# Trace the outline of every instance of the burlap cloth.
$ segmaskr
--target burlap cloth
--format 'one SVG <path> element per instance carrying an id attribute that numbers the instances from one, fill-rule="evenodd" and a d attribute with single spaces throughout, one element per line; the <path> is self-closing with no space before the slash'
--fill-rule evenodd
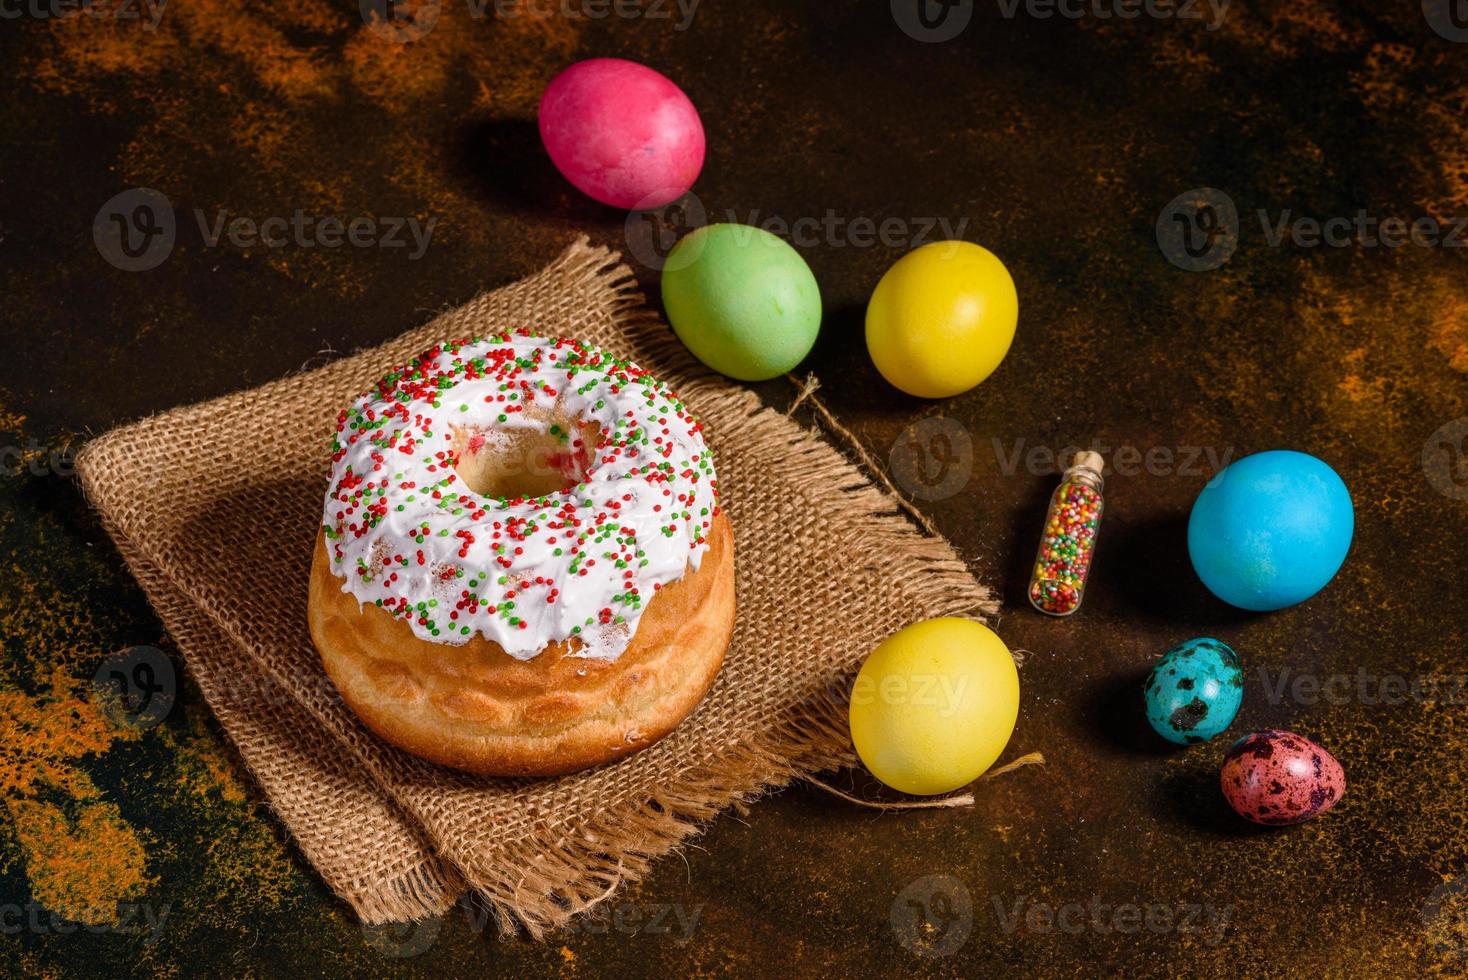
<path id="1" fill-rule="evenodd" d="M 543 934 L 635 878 L 719 811 L 802 774 L 853 761 L 842 705 L 843 686 L 872 646 L 899 627 L 927 616 L 995 611 L 993 600 L 943 540 L 922 534 L 851 463 L 820 437 L 694 362 L 662 323 L 647 312 L 628 267 L 582 239 L 539 274 L 485 295 L 383 345 L 261 387 L 145 419 L 90 442 L 77 459 L 83 488 L 152 601 L 202 692 L 293 838 L 331 887 L 369 923 L 420 918 L 446 911 L 469 888 L 481 894 L 504 924 Z M 554 780 L 497 780 L 462 776 L 392 749 L 363 727 L 335 694 L 308 636 L 306 613 L 308 573 L 329 469 L 329 444 L 338 411 L 391 367 L 440 341 L 524 326 L 587 340 L 631 358 L 671 383 L 705 424 L 736 538 L 738 623 L 722 674 L 704 704 L 671 737 L 619 764 Z"/>

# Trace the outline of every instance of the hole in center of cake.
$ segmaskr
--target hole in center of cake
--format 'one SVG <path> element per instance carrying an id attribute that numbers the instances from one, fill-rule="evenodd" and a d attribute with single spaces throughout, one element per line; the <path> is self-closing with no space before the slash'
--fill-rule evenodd
<path id="1" fill-rule="evenodd" d="M 544 420 L 544 425 L 520 428 L 489 428 L 463 426 L 453 429 L 453 445 L 457 475 L 473 493 L 486 497 L 511 499 L 539 497 L 570 490 L 584 481 L 593 467 L 595 451 L 602 437 L 599 424 L 558 417 Z"/>

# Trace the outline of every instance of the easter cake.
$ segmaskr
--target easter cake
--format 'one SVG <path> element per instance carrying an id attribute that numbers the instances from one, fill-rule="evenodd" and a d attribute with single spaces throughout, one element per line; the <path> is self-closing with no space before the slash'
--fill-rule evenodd
<path id="1" fill-rule="evenodd" d="M 312 638 L 338 691 L 365 724 L 387 741 L 432 762 L 486 775 L 554 775 L 613 761 L 655 743 L 691 713 L 713 683 L 731 636 L 734 619 L 733 537 L 701 426 L 670 389 L 633 364 L 587 344 L 521 332 L 438 346 L 389 374 L 340 414 L 333 445 L 332 468 L 310 581 L 309 619 Z"/>

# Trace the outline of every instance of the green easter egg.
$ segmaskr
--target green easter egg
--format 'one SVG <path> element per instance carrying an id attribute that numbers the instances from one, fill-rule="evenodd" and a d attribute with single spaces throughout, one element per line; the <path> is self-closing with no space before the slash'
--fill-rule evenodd
<path id="1" fill-rule="evenodd" d="M 822 311 L 820 293 L 814 275 L 796 250 L 777 236 L 756 227 L 734 224 L 716 224 L 696 230 L 680 240 L 667 257 L 661 280 L 662 297 L 667 316 L 677 336 L 702 363 L 724 375 L 742 381 L 766 380 L 792 370 L 810 352 L 818 334 Z"/>

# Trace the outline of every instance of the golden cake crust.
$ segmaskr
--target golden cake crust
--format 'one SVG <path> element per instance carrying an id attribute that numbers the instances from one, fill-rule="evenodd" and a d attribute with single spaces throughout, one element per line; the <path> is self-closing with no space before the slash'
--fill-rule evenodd
<path id="1" fill-rule="evenodd" d="M 408 624 L 373 604 L 360 604 L 330 567 L 324 534 L 319 534 L 311 574 L 308 607 L 310 631 L 327 672 L 346 702 L 365 724 L 388 742 L 430 761 L 479 775 L 540 776 L 564 774 L 616 760 L 651 745 L 674 729 L 698 704 L 715 680 L 733 631 L 735 608 L 733 532 L 726 515 L 720 513 L 713 521 L 700 567 L 660 590 L 647 604 L 629 647 L 614 661 L 567 656 L 565 643 L 554 643 L 526 662 L 511 658 L 498 644 L 477 634 L 461 646 L 418 639 Z"/>

